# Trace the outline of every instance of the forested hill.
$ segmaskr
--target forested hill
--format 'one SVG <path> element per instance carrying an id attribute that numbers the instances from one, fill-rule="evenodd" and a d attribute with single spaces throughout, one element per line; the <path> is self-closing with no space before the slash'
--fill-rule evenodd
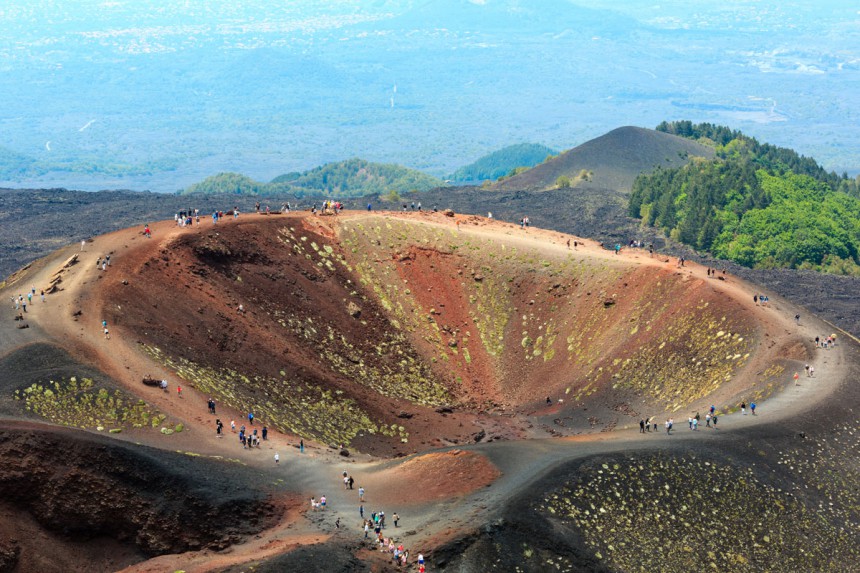
<path id="1" fill-rule="evenodd" d="M 809 268 L 842 274 L 860 275 L 860 205 L 857 180 L 827 172 L 811 158 L 803 157 L 792 150 L 758 142 L 752 138 L 726 127 L 682 121 L 660 124 L 658 130 L 709 143 L 717 149 L 714 160 L 697 159 L 679 168 L 661 169 L 639 176 L 634 183 L 629 206 L 629 215 L 643 219 L 643 224 L 657 227 L 674 239 L 719 257 L 757 268 Z"/>
<path id="2" fill-rule="evenodd" d="M 708 123 L 694 124 L 690 121 L 661 122 L 655 130 L 694 140 L 707 145 L 716 147 L 718 158 L 728 159 L 735 158 L 744 158 L 756 165 L 774 172 L 783 172 L 787 170 L 800 175 L 808 175 L 829 185 L 832 189 L 857 194 L 858 180 L 851 180 L 845 172 L 840 176 L 833 172 L 828 172 L 812 158 L 801 155 L 791 149 L 776 146 L 766 143 L 760 143 L 754 138 L 727 127 Z"/>
<path id="3" fill-rule="evenodd" d="M 450 176 L 451 180 L 461 182 L 477 182 L 485 180 L 494 180 L 500 177 L 511 174 L 516 168 L 528 168 L 536 166 L 550 157 L 555 156 L 558 152 L 546 146 L 539 144 L 522 143 L 508 146 L 483 156 L 474 162 L 458 169 Z"/>
<path id="4" fill-rule="evenodd" d="M 347 198 L 367 195 L 424 191 L 441 185 L 442 181 L 422 172 L 399 165 L 372 163 L 362 159 L 354 158 L 348 160 L 327 164 L 308 171 L 288 173 L 277 177 L 268 183 L 258 182 L 246 176 L 234 173 L 221 173 L 189 187 L 184 191 L 189 194 L 198 193 L 273 194 L 290 194 L 298 197 L 307 196 L 324 196 L 332 198 Z"/>

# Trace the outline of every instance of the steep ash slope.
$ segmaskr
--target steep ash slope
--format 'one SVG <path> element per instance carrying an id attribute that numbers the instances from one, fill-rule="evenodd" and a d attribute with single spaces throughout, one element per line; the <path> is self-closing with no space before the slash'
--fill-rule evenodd
<path id="1" fill-rule="evenodd" d="M 715 154 L 714 149 L 684 138 L 653 130 L 630 126 L 625 126 L 613 130 L 606 134 L 586 142 L 551 159 L 529 170 L 495 184 L 494 189 L 510 191 L 515 190 L 541 190 L 554 188 L 559 176 L 567 176 L 579 187 L 617 191 L 629 193 L 636 177 L 643 172 L 649 172 L 658 167 L 668 168 L 684 165 L 693 156 L 712 158 Z M 581 171 L 589 172 L 588 178 L 580 181 L 578 177 Z M 575 190 L 568 191 L 575 194 Z"/>
<path id="2" fill-rule="evenodd" d="M 185 234 L 121 269 L 130 279 L 109 287 L 108 319 L 134 335 L 144 350 L 202 390 L 281 429 L 332 444 L 351 444 L 380 453 L 413 451 L 448 441 L 525 436 L 536 422 L 552 434 L 604 430 L 664 411 L 675 411 L 706 397 L 730 407 L 740 389 L 759 384 L 775 387 L 781 383 L 779 360 L 759 350 L 757 321 L 714 280 L 704 280 L 658 261 L 576 251 L 552 242 L 556 235 L 507 231 L 482 236 L 483 219 L 463 219 L 460 229 L 440 214 L 421 213 L 411 217 L 370 214 L 345 217 L 261 216 Z M 740 376 L 754 361 L 770 379 Z M 546 395 L 556 404 L 551 410 L 543 407 Z M 493 428 L 485 430 L 489 414 Z"/>

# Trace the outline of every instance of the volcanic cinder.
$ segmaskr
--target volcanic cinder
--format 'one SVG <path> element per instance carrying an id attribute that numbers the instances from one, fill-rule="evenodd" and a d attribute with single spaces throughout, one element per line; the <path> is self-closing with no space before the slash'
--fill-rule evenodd
<path id="1" fill-rule="evenodd" d="M 10 277 L 2 294 L 49 290 L 45 304 L 35 298 L 23 320 L 3 322 L 0 414 L 9 419 L 0 445 L 17 463 L 4 463 L 0 570 L 188 570 L 385 570 L 391 565 L 357 526 L 359 497 L 340 482 L 343 469 L 368 491 L 364 511 L 400 512 L 402 525 L 382 532 L 429 558 L 432 569 L 513 571 L 686 570 L 693 561 L 725 571 L 850 571 L 856 561 L 858 440 L 850 423 L 857 392 L 841 383 L 856 369 L 856 343 L 840 332 L 835 347 L 820 349 L 811 341 L 834 330 L 811 316 L 795 324 L 796 307 L 773 297 L 768 307 L 752 301 L 758 289 L 733 277 L 640 249 L 609 250 L 577 237 L 475 217 L 428 212 L 346 212 L 251 215 L 185 228 L 158 222 L 150 239 L 134 228 L 96 238 L 82 253 L 70 246 Z M 256 448 L 243 449 L 230 423 L 251 433 L 266 426 L 269 438 Z M 826 420 L 814 414 L 824 400 L 839 400 Z M 145 375 L 168 381 L 168 392 L 140 383 Z M 315 511 L 303 500 L 327 495 L 327 509 Z M 738 412 L 742 401 L 759 405 L 756 417 Z M 650 418 L 657 430 L 640 434 L 639 422 Z M 21 479 L 43 485 L 33 490 L 13 487 Z M 699 431 L 689 430 L 687 419 L 699 413 Z M 33 534 L 14 535 L 16 518 Z M 107 254 L 112 264 L 103 271 L 95 262 Z M 713 406 L 719 428 L 705 423 Z M 67 449 L 76 454 L 61 461 L 54 454 Z M 815 378 L 805 379 L 807 363 L 815 365 Z M 242 500 L 218 491 L 243 490 Z M 60 548 L 45 559 L 47 546 Z"/>

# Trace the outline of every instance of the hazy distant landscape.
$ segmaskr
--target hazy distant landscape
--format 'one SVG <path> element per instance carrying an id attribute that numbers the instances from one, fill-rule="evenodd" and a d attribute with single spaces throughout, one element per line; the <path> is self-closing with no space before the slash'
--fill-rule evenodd
<path id="1" fill-rule="evenodd" d="M 215 7 L 200 1 L 149 0 L 137 2 L 15 2 L 0 8 L 0 185 L 8 187 L 126 188 L 173 192 L 220 172 L 237 171 L 260 181 L 352 157 L 407 166 L 441 178 L 487 153 L 515 143 L 531 142 L 565 150 L 623 124 L 653 127 L 661 121 L 681 118 L 726 124 L 759 138 L 815 157 L 827 170 L 859 172 L 860 35 L 857 7 L 835 1 L 822 3 L 664 2 L 543 2 L 538 5 L 513 1 L 365 2 L 224 2 Z"/>
<path id="2" fill-rule="evenodd" d="M 6 302 L 0 332 L 0 573 L 93 571 L 356 572 L 444 571 L 596 573 L 704 569 L 730 573 L 840 573 L 860 571 L 860 385 L 860 6 L 841 1 L 394 0 L 5 0 L 0 5 L 0 293 Z"/>

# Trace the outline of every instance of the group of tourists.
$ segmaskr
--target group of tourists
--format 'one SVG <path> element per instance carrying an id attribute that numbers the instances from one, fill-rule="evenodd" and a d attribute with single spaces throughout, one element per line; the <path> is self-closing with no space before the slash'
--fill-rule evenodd
<path id="1" fill-rule="evenodd" d="M 10 297 L 16 311 L 21 310 L 26 313 L 27 311 L 27 306 L 32 304 L 32 300 L 36 295 L 36 287 L 32 286 L 30 291 L 28 291 L 27 295 L 20 294 L 16 297 Z M 41 302 L 46 302 L 45 292 L 40 290 Z"/>
<path id="2" fill-rule="evenodd" d="M 828 336 L 815 336 L 815 343 L 817 348 L 829 349 L 836 345 L 836 340 L 837 336 L 835 333 Z"/>
<path id="3" fill-rule="evenodd" d="M 324 214 L 328 214 L 330 213 L 336 215 L 343 209 L 342 202 L 328 200 L 323 203 L 322 212 Z"/>
<path id="4" fill-rule="evenodd" d="M 714 405 L 710 405 L 704 419 L 706 428 L 717 429 L 719 416 L 719 413 Z M 641 418 L 639 422 L 640 433 L 646 433 L 657 432 L 658 428 L 656 417 Z M 702 418 L 699 412 L 688 417 L 688 426 L 690 430 L 697 431 L 701 422 Z M 674 418 L 667 418 L 663 424 L 667 434 L 671 435 L 671 433 L 674 428 Z M 807 364 L 806 366 L 807 376 L 814 376 L 814 368 Z M 740 405 L 741 414 L 746 415 L 747 404 L 744 400 Z M 750 407 L 752 415 L 756 415 L 756 402 L 751 402 Z"/>
<path id="5" fill-rule="evenodd" d="M 258 435 L 258 431 L 255 427 L 250 434 L 246 433 L 245 425 L 241 426 L 238 436 L 239 441 L 242 445 L 243 449 L 249 449 L 259 447 L 263 441 L 267 440 L 268 430 L 266 426 L 263 426 L 260 436 Z"/>
<path id="6" fill-rule="evenodd" d="M 754 294 L 753 300 L 756 305 L 764 306 L 765 307 L 769 306 L 769 296 L 762 294 Z"/>
<path id="7" fill-rule="evenodd" d="M 107 267 L 111 265 L 111 259 L 109 254 L 103 257 L 97 257 L 96 266 L 97 270 L 106 271 Z"/>
<path id="8" fill-rule="evenodd" d="M 197 227 L 200 223 L 199 211 L 196 209 L 189 209 L 177 212 L 174 217 L 176 225 L 180 227 L 192 226 L 196 218 Z"/>
<path id="9" fill-rule="evenodd" d="M 374 537 L 374 542 L 381 552 L 386 552 L 390 553 L 394 564 L 401 567 L 406 567 L 409 562 L 409 550 L 404 548 L 403 544 L 396 541 L 393 536 L 386 536 L 384 530 L 386 526 L 386 516 L 384 511 L 372 512 L 369 518 L 365 518 L 364 507 L 362 503 L 359 507 L 360 518 L 362 518 L 361 525 L 364 532 L 364 538 L 369 540 L 371 531 L 373 531 Z M 392 521 L 395 527 L 399 527 L 399 515 L 395 512 L 392 516 Z M 423 555 L 419 554 L 418 559 L 419 571 L 423 571 L 424 562 Z"/>
<path id="10" fill-rule="evenodd" d="M 718 415 L 715 410 L 715 406 L 712 405 L 705 417 L 706 427 L 710 428 L 717 429 L 718 419 Z M 701 420 L 700 412 L 696 412 L 695 415 L 688 417 L 688 425 L 690 430 L 697 431 Z"/>

